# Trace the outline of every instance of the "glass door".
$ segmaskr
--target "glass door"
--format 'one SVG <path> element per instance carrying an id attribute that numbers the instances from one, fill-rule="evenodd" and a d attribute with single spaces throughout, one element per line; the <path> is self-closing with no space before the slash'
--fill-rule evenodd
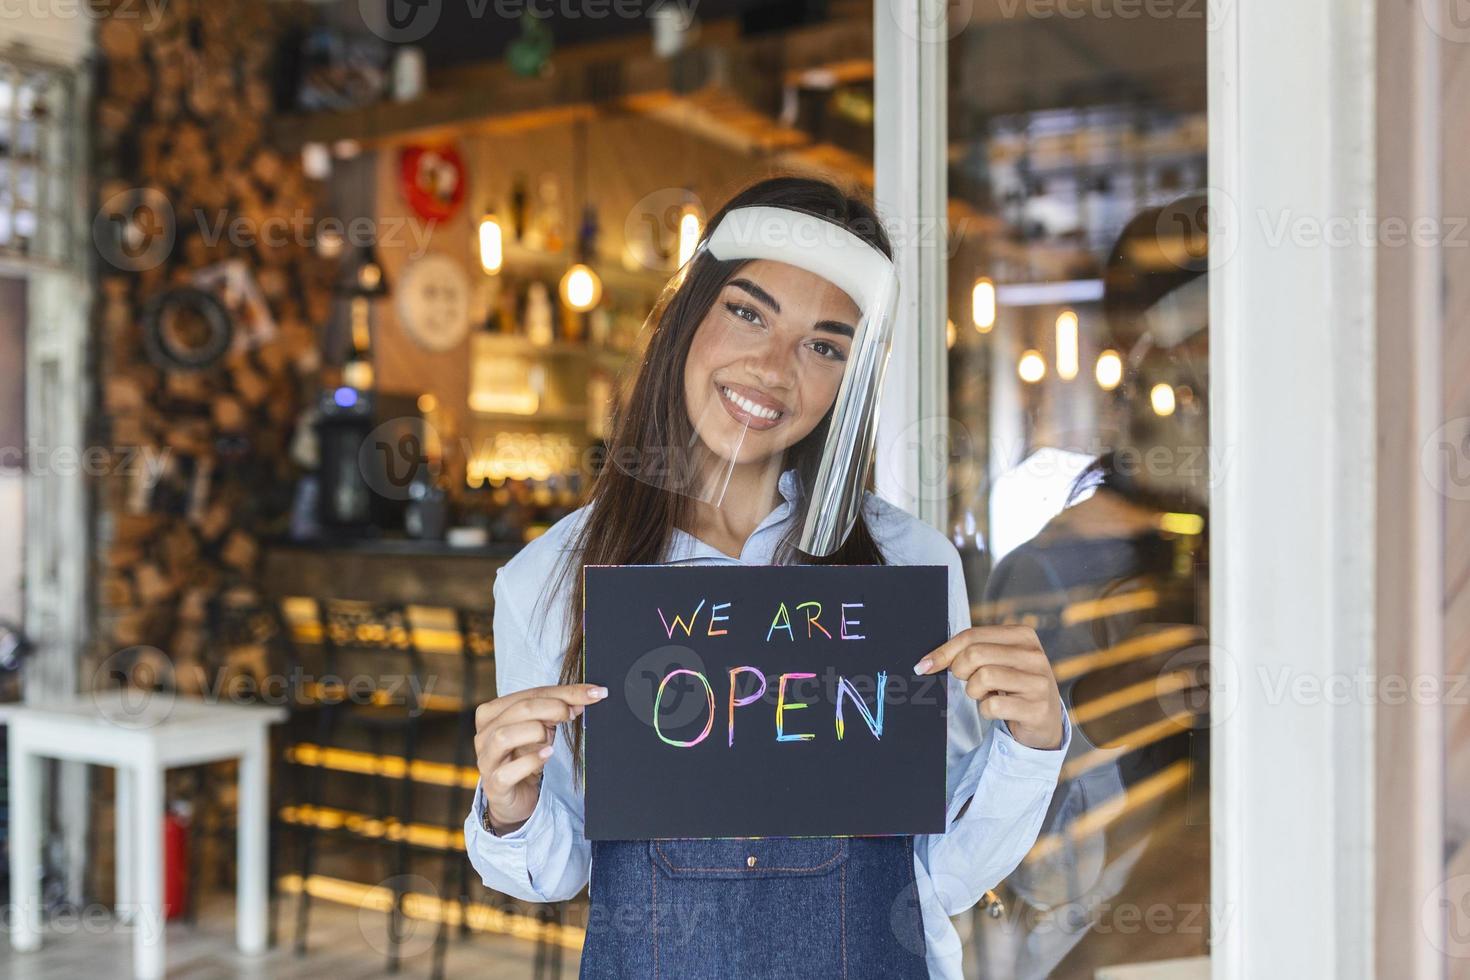
<path id="1" fill-rule="evenodd" d="M 974 623 L 1025 623 L 1036 629 L 1053 663 L 1075 732 L 1061 781 L 1036 847 L 967 924 L 967 976 L 1028 978 L 1126 976 L 1131 965 L 1170 959 L 1187 976 L 1209 974 L 1210 891 L 1208 655 L 1210 474 L 1205 5 L 1171 5 L 1164 16 L 1122 16 L 1127 4 L 994 4 L 950 5 L 943 21 L 927 24 L 914 58 L 943 66 L 930 101 L 944 104 L 918 141 L 940 129 L 934 178 L 943 180 L 944 242 L 917 252 L 917 264 L 942 279 L 943 315 L 920 315 L 919 371 L 902 372 L 942 387 L 936 422 L 921 404 L 907 430 L 918 435 L 911 506 L 947 531 L 963 557 Z"/>

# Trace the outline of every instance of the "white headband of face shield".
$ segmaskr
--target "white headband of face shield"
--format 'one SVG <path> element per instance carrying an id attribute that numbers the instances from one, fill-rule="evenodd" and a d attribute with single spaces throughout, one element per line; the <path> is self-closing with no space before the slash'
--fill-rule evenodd
<path id="1" fill-rule="evenodd" d="M 707 243 L 708 253 L 718 260 L 770 260 L 798 267 L 826 279 L 847 293 L 864 315 L 872 314 L 886 296 L 894 264 L 876 247 L 839 225 L 807 213 L 769 206 L 750 206 L 729 211 L 710 234 Z"/>

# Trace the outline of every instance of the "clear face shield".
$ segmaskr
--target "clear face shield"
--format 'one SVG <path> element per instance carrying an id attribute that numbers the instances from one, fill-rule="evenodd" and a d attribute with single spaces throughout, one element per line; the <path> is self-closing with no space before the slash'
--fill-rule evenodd
<path id="1" fill-rule="evenodd" d="M 829 556 L 844 542 L 857 517 L 874 442 L 877 404 L 889 350 L 898 286 L 892 263 L 883 253 L 844 227 L 820 216 L 786 208 L 755 206 L 728 211 L 670 282 L 645 325 L 643 363 L 627 392 L 644 417 L 627 419 L 610 462 L 637 479 L 713 507 L 748 506 L 758 496 L 795 495 L 798 549 L 815 557 Z"/>

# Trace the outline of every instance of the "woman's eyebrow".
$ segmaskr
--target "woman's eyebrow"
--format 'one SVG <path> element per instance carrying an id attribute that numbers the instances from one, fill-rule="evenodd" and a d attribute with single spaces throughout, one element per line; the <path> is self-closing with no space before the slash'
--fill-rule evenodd
<path id="1" fill-rule="evenodd" d="M 852 338 L 855 334 L 855 328 L 850 324 L 844 322 L 832 320 L 824 320 L 815 324 L 814 329 L 838 334 L 845 337 Z"/>
<path id="2" fill-rule="evenodd" d="M 749 280 L 743 278 L 730 281 L 729 285 L 741 289 L 759 301 L 767 305 L 778 315 L 781 311 L 780 303 L 766 291 Z"/>

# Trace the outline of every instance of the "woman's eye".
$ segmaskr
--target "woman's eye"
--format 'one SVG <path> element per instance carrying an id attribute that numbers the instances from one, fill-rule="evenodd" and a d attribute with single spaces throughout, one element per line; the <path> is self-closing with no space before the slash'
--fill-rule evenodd
<path id="1" fill-rule="evenodd" d="M 761 322 L 759 313 L 752 308 L 737 303 L 727 302 L 725 305 L 732 314 L 753 324 L 758 324 Z"/>
<path id="2" fill-rule="evenodd" d="M 825 341 L 814 341 L 810 346 L 813 351 L 822 357 L 835 360 L 846 360 L 846 354 L 844 350 L 838 346 Z"/>

